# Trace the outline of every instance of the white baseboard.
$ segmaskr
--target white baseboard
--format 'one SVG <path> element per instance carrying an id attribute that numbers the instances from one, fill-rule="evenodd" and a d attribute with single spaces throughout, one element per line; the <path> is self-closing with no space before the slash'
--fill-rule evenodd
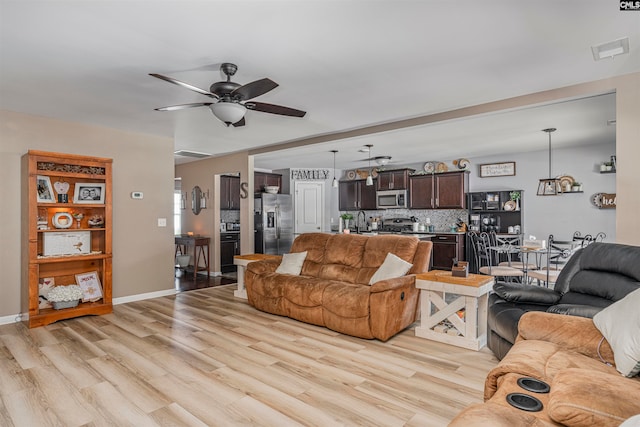
<path id="1" fill-rule="evenodd" d="M 28 315 L 22 315 L 19 313 L 16 314 L 7 316 L 0 317 L 0 325 L 15 323 L 28 319 Z"/>
<path id="2" fill-rule="evenodd" d="M 178 292 L 174 289 L 165 290 L 159 291 L 116 298 L 112 300 L 113 305 L 116 305 L 131 302 L 138 301 L 176 294 Z M 0 325 L 15 323 L 22 321 L 28 320 L 28 314 L 17 313 L 17 314 L 6 316 L 0 317 Z"/>
<path id="3" fill-rule="evenodd" d="M 113 305 L 115 305 L 143 300 L 161 297 L 164 296 L 173 295 L 178 292 L 174 289 L 169 289 L 167 290 L 157 291 L 148 293 L 132 295 L 130 296 L 115 298 L 112 301 Z"/>

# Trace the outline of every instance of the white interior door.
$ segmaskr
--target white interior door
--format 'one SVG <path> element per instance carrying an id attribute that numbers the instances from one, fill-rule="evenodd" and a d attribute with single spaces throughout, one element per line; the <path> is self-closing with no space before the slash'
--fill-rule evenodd
<path id="1" fill-rule="evenodd" d="M 322 231 L 323 218 L 324 206 L 323 208 L 324 192 L 324 182 L 310 181 L 312 182 L 295 182 L 295 199 L 294 208 L 296 221 L 294 234 L 298 234 Z"/>

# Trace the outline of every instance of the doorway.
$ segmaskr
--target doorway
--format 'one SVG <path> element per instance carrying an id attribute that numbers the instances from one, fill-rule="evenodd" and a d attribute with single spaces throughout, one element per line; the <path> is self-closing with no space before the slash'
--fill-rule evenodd
<path id="1" fill-rule="evenodd" d="M 294 186 L 295 196 L 294 210 L 295 212 L 295 234 L 318 232 L 322 231 L 324 221 L 324 182 L 314 181 L 307 182 L 303 181 L 297 181 Z"/>

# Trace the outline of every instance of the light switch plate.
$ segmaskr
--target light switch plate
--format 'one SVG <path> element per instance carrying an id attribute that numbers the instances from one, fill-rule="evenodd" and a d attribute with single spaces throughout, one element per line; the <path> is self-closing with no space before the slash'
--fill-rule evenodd
<path id="1" fill-rule="evenodd" d="M 131 193 L 131 197 L 134 199 L 143 199 L 143 192 L 135 191 Z"/>
<path id="2" fill-rule="evenodd" d="M 157 224 L 158 222 L 158 227 L 166 227 L 167 225 L 167 219 L 165 218 L 158 218 Z"/>

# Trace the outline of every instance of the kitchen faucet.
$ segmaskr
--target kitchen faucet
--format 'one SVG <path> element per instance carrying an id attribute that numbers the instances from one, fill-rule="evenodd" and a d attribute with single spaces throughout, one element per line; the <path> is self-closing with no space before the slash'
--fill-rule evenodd
<path id="1" fill-rule="evenodd" d="M 365 229 L 366 227 L 366 215 L 364 211 L 363 210 L 359 210 L 356 217 L 356 233 L 360 234 L 360 215 L 362 214 L 363 221 L 365 225 Z"/>

